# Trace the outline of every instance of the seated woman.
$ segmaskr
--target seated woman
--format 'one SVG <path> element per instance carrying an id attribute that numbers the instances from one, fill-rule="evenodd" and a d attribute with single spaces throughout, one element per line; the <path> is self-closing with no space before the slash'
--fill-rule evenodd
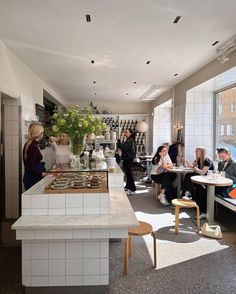
<path id="1" fill-rule="evenodd" d="M 206 175 L 209 169 L 210 170 L 214 170 L 214 166 L 213 162 L 206 154 L 206 149 L 203 147 L 197 147 L 195 151 L 195 156 L 196 154 L 195 162 L 191 163 L 187 160 L 185 160 L 185 165 L 190 168 L 192 168 L 192 173 L 190 173 L 186 174 L 184 180 L 182 188 L 182 198 L 189 200 L 192 199 L 193 191 L 195 187 L 196 191 L 196 192 L 194 197 L 193 197 L 199 206 L 199 207 L 201 214 L 201 218 L 207 217 L 206 216 L 206 199 L 207 192 L 206 188 L 202 185 L 195 184 L 191 181 L 191 177 L 195 175 Z"/>
<path id="2" fill-rule="evenodd" d="M 50 144 L 55 153 L 56 165 L 59 166 L 67 165 L 69 164 L 70 146 L 70 141 L 67 135 L 65 134 L 61 134 L 57 137 L 53 137 L 52 135 L 49 139 Z"/>
<path id="3" fill-rule="evenodd" d="M 176 177 L 176 175 L 172 173 L 166 171 L 166 169 L 172 167 L 173 165 L 170 158 L 168 154 L 168 149 L 164 146 L 159 146 L 155 155 L 153 158 L 152 163 L 151 179 L 155 182 L 161 184 L 161 191 L 159 195 L 158 194 L 158 198 L 163 205 L 169 205 L 169 204 L 166 198 L 168 192 L 168 194 L 169 194 L 167 198 L 171 198 L 171 188 L 172 182 Z"/>

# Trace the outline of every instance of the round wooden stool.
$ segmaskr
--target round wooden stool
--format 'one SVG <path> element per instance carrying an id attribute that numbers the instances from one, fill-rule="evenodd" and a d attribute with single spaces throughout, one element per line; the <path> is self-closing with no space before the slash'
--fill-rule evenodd
<path id="1" fill-rule="evenodd" d="M 172 203 L 175 207 L 175 234 L 178 234 L 179 230 L 179 212 L 180 208 L 196 208 L 197 212 L 197 231 L 199 234 L 200 228 L 200 220 L 199 216 L 200 212 L 199 213 L 199 208 L 195 201 L 191 200 L 181 199 L 174 199 L 173 198 Z"/>
<path id="2" fill-rule="evenodd" d="M 156 268 L 156 236 L 151 225 L 150 224 L 145 222 L 139 221 L 139 226 L 137 227 L 132 227 L 128 229 L 128 237 L 125 241 L 124 260 L 124 273 L 127 274 L 128 272 L 128 257 L 132 256 L 131 255 L 131 236 L 143 236 L 149 234 L 151 234 L 153 238 L 154 256 L 154 263 L 153 267 Z"/>

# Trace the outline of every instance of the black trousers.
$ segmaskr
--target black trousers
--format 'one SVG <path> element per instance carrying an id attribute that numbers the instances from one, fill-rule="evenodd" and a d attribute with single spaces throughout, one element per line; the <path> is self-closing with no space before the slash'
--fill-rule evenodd
<path id="1" fill-rule="evenodd" d="M 163 172 L 163 173 L 156 175 L 151 175 L 151 178 L 154 182 L 159 183 L 161 184 L 161 188 L 164 189 L 165 189 L 166 198 L 169 200 L 173 199 L 175 197 L 174 195 L 173 186 L 172 188 L 172 183 L 175 179 L 177 174 L 168 172 Z"/>
<path id="2" fill-rule="evenodd" d="M 126 188 L 132 191 L 136 191 L 136 187 L 134 181 L 134 180 L 131 169 L 133 164 L 133 160 L 123 160 L 123 166 L 126 176 L 126 184 L 125 188 Z"/>
<path id="3" fill-rule="evenodd" d="M 207 209 L 207 186 L 200 185 L 198 184 L 194 184 L 194 189 L 192 195 L 193 200 L 196 201 L 196 202 L 199 207 L 201 213 L 206 213 Z"/>
<path id="4" fill-rule="evenodd" d="M 182 186 L 182 196 L 184 196 L 186 191 L 189 191 L 192 195 L 193 193 L 193 189 L 195 184 L 191 181 L 191 177 L 197 175 L 196 173 L 187 173 L 184 178 L 184 180 Z"/>

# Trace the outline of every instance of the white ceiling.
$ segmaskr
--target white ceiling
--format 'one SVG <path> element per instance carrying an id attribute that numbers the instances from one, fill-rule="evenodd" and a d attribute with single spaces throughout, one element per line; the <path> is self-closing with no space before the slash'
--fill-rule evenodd
<path id="1" fill-rule="evenodd" d="M 235 34 L 236 28 L 236 0 L 230 0 L 127 0 L 17 0 L 0 0 L 0 39 L 39 76 L 60 95 L 66 100 L 71 101 L 87 100 L 92 101 L 137 101 L 142 97 L 151 95 L 154 99 L 155 95 L 149 93 L 159 88 L 156 95 L 180 81 L 212 60 L 216 58 L 216 48 Z M 182 16 L 178 24 L 172 24 L 176 16 Z M 91 14 L 91 23 L 86 22 L 85 14 Z M 216 40 L 221 41 L 214 47 L 210 46 Z M 91 65 L 91 59 L 96 62 Z M 151 61 L 149 65 L 145 63 Z"/>

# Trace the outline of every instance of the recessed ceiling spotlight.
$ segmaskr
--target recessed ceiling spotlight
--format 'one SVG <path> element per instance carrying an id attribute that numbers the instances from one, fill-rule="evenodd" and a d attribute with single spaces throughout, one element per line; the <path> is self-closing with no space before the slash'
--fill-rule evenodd
<path id="1" fill-rule="evenodd" d="M 94 64 L 94 60 L 91 60 L 91 63 Z"/>
<path id="2" fill-rule="evenodd" d="M 86 20 L 87 22 L 91 22 L 91 18 L 90 14 L 86 14 Z"/>
<path id="3" fill-rule="evenodd" d="M 174 24 L 178 23 L 179 19 L 180 21 L 181 16 L 177 16 L 174 20 L 173 22 Z"/>
<path id="4" fill-rule="evenodd" d="M 178 76 L 177 72 L 174 76 Z"/>
<path id="5" fill-rule="evenodd" d="M 94 84 L 96 84 L 96 81 L 93 81 Z"/>
<path id="6" fill-rule="evenodd" d="M 219 41 L 215 41 L 215 42 L 210 45 L 213 46 L 214 46 L 219 43 Z"/>
<path id="7" fill-rule="evenodd" d="M 94 93 L 94 95 L 97 95 L 97 93 Z"/>
<path id="8" fill-rule="evenodd" d="M 135 84 L 136 84 L 136 81 L 132 82 Z"/>
<path id="9" fill-rule="evenodd" d="M 146 62 L 147 65 L 150 64 L 151 61 L 150 60 Z"/>
<path id="10" fill-rule="evenodd" d="M 129 95 L 127 92 L 126 95 Z"/>

